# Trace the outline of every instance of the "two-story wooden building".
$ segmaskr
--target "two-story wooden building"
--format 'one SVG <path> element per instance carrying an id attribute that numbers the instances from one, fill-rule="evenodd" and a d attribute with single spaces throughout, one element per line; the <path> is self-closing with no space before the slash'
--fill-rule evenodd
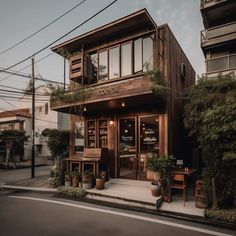
<path id="1" fill-rule="evenodd" d="M 172 154 L 183 159 L 184 149 L 182 123 L 182 104 L 180 92 L 185 88 L 195 84 L 195 73 L 191 65 L 167 24 L 158 27 L 145 8 L 141 10 L 110 23 L 53 47 L 52 50 L 65 57 L 65 51 L 70 54 L 70 83 L 72 87 L 79 83 L 84 87 L 86 96 L 83 101 L 76 101 L 72 103 L 52 102 L 51 109 L 71 114 L 71 156 L 80 151 L 83 145 L 87 148 L 101 147 L 109 149 L 109 170 L 111 176 L 136 179 L 140 178 L 145 179 L 146 175 L 145 160 L 147 156 L 153 153 L 162 154 Z M 161 99 L 154 94 L 152 88 L 153 83 L 146 72 L 154 69 L 162 72 L 163 78 L 169 85 L 165 99 Z M 84 109 L 82 115 L 78 115 L 80 110 Z"/>

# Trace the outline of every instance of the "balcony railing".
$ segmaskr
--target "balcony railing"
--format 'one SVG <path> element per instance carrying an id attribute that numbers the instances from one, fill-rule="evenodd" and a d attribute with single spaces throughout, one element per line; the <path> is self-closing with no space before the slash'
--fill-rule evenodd
<path id="1" fill-rule="evenodd" d="M 229 54 L 229 55 L 216 58 L 213 58 L 206 61 L 207 73 L 218 72 L 220 72 L 228 70 L 236 69 L 236 54 Z"/>
<path id="2" fill-rule="evenodd" d="M 213 45 L 215 44 L 224 42 L 229 40 L 236 39 L 236 22 L 233 22 L 226 24 L 211 28 L 206 30 L 202 30 L 201 33 L 201 46 L 203 47 Z"/>
<path id="3" fill-rule="evenodd" d="M 228 0 L 201 0 L 200 8 L 202 9 L 205 8 L 212 6 L 219 3 L 227 1 Z"/>

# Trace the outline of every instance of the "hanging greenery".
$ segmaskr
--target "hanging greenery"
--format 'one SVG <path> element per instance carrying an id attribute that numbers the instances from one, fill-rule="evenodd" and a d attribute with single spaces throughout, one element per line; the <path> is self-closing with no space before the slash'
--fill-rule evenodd
<path id="1" fill-rule="evenodd" d="M 147 72 L 147 76 L 151 79 L 152 84 L 152 88 L 153 94 L 159 98 L 163 99 L 165 101 L 167 97 L 168 85 L 167 81 L 165 80 L 163 75 L 161 71 L 156 69 L 155 69 Z"/>
<path id="2" fill-rule="evenodd" d="M 68 90 L 64 90 L 64 88 L 60 86 L 52 87 L 51 88 L 52 91 L 50 101 L 51 103 L 55 103 L 60 102 L 68 104 L 79 103 L 84 102 L 85 98 L 86 97 L 84 88 L 81 85 L 77 84 L 75 86 L 71 87 L 68 88 Z"/>
<path id="3" fill-rule="evenodd" d="M 58 49 L 57 48 L 56 52 L 67 59 L 71 59 L 70 58 L 79 54 L 82 52 L 82 49 L 74 52 L 72 53 L 71 53 L 65 48 L 63 47 Z"/>

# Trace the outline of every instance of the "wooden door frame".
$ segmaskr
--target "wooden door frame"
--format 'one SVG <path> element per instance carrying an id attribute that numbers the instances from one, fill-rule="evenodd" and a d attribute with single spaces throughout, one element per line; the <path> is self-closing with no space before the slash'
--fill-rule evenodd
<path id="1" fill-rule="evenodd" d="M 117 126 L 118 130 L 117 135 L 118 133 L 118 140 L 117 145 L 118 143 L 117 152 L 117 174 L 118 178 L 124 178 L 120 176 L 120 120 L 129 119 L 134 119 L 135 121 L 135 147 L 136 165 L 135 174 L 136 178 L 135 178 L 137 181 L 138 171 L 138 154 L 137 155 L 138 149 L 137 145 L 138 143 L 137 137 L 138 133 L 137 130 L 138 120 L 138 116 L 136 115 L 133 115 L 129 116 L 122 116 L 118 118 L 118 124 Z"/>

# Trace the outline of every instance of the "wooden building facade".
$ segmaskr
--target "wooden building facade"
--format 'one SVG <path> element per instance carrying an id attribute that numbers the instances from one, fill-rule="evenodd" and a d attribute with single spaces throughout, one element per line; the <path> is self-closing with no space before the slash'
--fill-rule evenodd
<path id="1" fill-rule="evenodd" d="M 57 101 L 51 102 L 51 109 L 71 114 L 71 145 L 70 156 L 82 151 L 83 147 L 90 148 L 107 148 L 109 153 L 109 176 L 136 179 L 146 179 L 146 171 L 145 164 L 146 158 L 154 153 L 158 155 L 167 154 L 182 158 L 184 154 L 184 149 L 182 123 L 182 105 L 180 93 L 185 88 L 195 84 L 195 73 L 190 63 L 171 31 L 168 25 L 157 26 L 147 11 L 144 9 L 139 11 L 51 48 L 53 51 L 63 56 L 69 55 L 70 65 L 70 85 L 75 88 L 79 84 L 84 88 L 85 94 L 83 101 L 74 101 L 69 104 Z M 153 93 L 153 83 L 147 73 L 154 70 L 160 70 L 168 86 L 167 94 L 163 100 Z"/>

